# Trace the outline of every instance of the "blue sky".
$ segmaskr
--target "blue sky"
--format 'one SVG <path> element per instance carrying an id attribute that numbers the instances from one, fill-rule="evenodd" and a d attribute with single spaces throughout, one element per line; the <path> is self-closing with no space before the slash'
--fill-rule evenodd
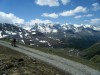
<path id="1" fill-rule="evenodd" d="M 87 24 L 100 25 L 100 0 L 0 0 L 0 22 L 5 23 L 3 22 L 12 23 L 32 23 L 36 22 L 41 23 L 46 23 L 44 22 L 48 23 L 50 22 L 53 23 L 62 23 L 60 24 L 64 23 L 79 24 Z"/>

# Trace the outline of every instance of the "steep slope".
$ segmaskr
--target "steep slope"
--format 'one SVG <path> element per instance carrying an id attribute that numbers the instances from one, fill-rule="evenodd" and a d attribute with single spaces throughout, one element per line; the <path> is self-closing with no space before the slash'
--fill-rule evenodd
<path id="1" fill-rule="evenodd" d="M 97 43 L 90 47 L 82 51 L 81 56 L 87 59 L 91 59 L 92 60 L 95 59 L 96 61 L 96 58 L 100 61 L 99 57 L 100 59 L 100 42 Z M 92 58 L 93 58 L 94 59 L 92 59 Z M 99 63 L 100 63 L 100 62 L 99 61 Z"/>

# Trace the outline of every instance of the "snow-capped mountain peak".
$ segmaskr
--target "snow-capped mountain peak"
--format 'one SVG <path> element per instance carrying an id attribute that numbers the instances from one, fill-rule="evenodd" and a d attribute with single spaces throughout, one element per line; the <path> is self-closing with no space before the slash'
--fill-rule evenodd
<path id="1" fill-rule="evenodd" d="M 96 31 L 100 31 L 100 26 L 95 26 L 87 24 L 86 25 L 80 24 L 81 25 L 75 24 L 71 25 L 73 24 L 54 24 L 50 23 L 48 24 L 44 24 L 40 23 L 42 24 L 36 24 L 29 26 L 31 25 L 27 25 L 23 26 L 23 28 L 29 31 L 32 30 L 37 30 L 43 33 L 53 33 L 51 32 L 57 33 L 60 29 L 62 31 L 71 30 L 75 32 L 79 32 L 83 29 L 87 29 L 88 28 L 92 29 Z"/>

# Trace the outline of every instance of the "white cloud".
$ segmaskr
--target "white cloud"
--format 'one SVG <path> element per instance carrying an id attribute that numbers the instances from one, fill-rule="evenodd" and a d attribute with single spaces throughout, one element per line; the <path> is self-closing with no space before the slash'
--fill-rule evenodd
<path id="1" fill-rule="evenodd" d="M 51 7 L 54 6 L 59 6 L 60 5 L 58 0 L 35 0 L 35 3 L 38 5 L 42 6 L 47 5 Z"/>
<path id="2" fill-rule="evenodd" d="M 95 16 L 92 14 L 88 14 L 83 16 L 90 17 Z"/>
<path id="3" fill-rule="evenodd" d="M 95 15 L 91 14 L 88 14 L 86 15 L 80 15 L 73 17 L 77 19 L 84 17 L 91 17 Z"/>
<path id="4" fill-rule="evenodd" d="M 54 23 L 52 21 L 48 20 L 35 19 L 33 20 L 32 20 L 26 23 L 27 24 L 32 25 L 36 23 L 38 24 L 42 23 L 46 24 L 50 23 Z"/>
<path id="5" fill-rule="evenodd" d="M 94 18 L 96 19 L 91 19 L 90 22 L 91 24 L 96 25 L 100 25 L 100 18 Z"/>
<path id="6" fill-rule="evenodd" d="M 45 20 L 37 19 L 31 20 L 27 22 L 23 21 L 25 20 L 18 17 L 17 18 L 14 14 L 10 13 L 9 14 L 2 12 L 0 12 L 0 23 L 4 23 L 15 24 L 15 23 L 22 24 L 27 24 L 28 26 L 28 24 L 32 25 L 36 23 L 42 23 L 46 24 L 49 23 L 53 23 L 53 22 L 49 20 Z"/>
<path id="7" fill-rule="evenodd" d="M 65 11 L 59 14 L 59 15 L 64 16 L 73 16 L 77 14 L 78 13 L 86 13 L 87 12 L 87 8 L 80 6 L 76 7 L 75 9 L 67 11 Z"/>
<path id="8" fill-rule="evenodd" d="M 100 6 L 99 3 L 93 3 L 92 5 L 93 7 L 94 12 L 95 11 L 100 10 Z"/>
<path id="9" fill-rule="evenodd" d="M 87 8 L 80 6 L 76 7 L 73 11 L 73 12 L 78 13 L 80 12 L 85 13 L 87 12 Z"/>
<path id="10" fill-rule="evenodd" d="M 0 12 L 0 23 L 9 23 L 13 24 L 16 23 L 23 24 L 24 23 L 24 19 L 22 19 L 18 17 L 17 18 L 14 14 L 10 13 L 9 14 L 2 12 Z"/>
<path id="11" fill-rule="evenodd" d="M 45 17 L 58 18 L 60 16 L 73 16 L 77 14 L 78 13 L 86 13 L 87 12 L 87 8 L 80 6 L 76 7 L 75 9 L 67 11 L 62 12 L 57 14 L 55 13 L 44 13 L 41 15 Z M 91 14 L 87 14 L 89 15 L 84 15 L 85 17 L 89 17 L 93 15 Z M 73 18 L 81 18 L 83 16 L 78 15 L 80 16 L 76 16 Z"/>
<path id="12" fill-rule="evenodd" d="M 65 5 L 69 3 L 71 1 L 69 0 L 61 0 L 63 5 Z"/>
<path id="13" fill-rule="evenodd" d="M 59 6 L 60 4 L 61 1 L 63 5 L 67 5 L 70 1 L 71 0 L 35 0 L 35 2 L 37 5 L 44 6 L 50 6 L 48 7 Z"/>
<path id="14" fill-rule="evenodd" d="M 48 14 L 50 13 L 43 13 L 42 16 L 46 17 L 57 18 L 58 18 L 58 14 L 54 13 Z"/>
<path id="15" fill-rule="evenodd" d="M 78 19 L 82 17 L 81 15 L 77 15 L 79 16 L 75 16 L 74 18 Z"/>

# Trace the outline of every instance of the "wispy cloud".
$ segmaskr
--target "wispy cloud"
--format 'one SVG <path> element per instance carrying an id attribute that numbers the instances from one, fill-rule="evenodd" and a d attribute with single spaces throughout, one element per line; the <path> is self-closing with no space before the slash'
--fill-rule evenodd
<path id="1" fill-rule="evenodd" d="M 42 16 L 47 17 L 54 18 L 58 18 L 58 14 L 54 13 L 48 14 L 50 13 L 43 13 Z"/>
<path id="2" fill-rule="evenodd" d="M 0 12 L 0 23 L 9 23 L 13 24 L 16 23 L 23 24 L 24 23 L 24 19 L 22 19 L 18 17 L 17 18 L 14 14 L 10 13 L 7 13 L 9 14 L 2 12 Z"/>
<path id="3" fill-rule="evenodd" d="M 91 24 L 96 25 L 100 25 L 100 18 L 94 18 L 96 19 L 91 19 L 90 22 Z"/>
<path id="4" fill-rule="evenodd" d="M 86 15 L 80 15 L 73 17 L 77 19 L 84 17 L 91 17 L 95 15 L 91 14 L 88 14 Z"/>
<path id="5" fill-rule="evenodd" d="M 67 5 L 71 0 L 61 0 L 61 1 L 63 5 Z"/>
<path id="6" fill-rule="evenodd" d="M 48 20 L 36 19 L 34 19 L 28 22 L 27 23 L 27 24 L 32 25 L 36 23 L 38 24 L 42 23 L 46 24 L 50 23 L 54 23 L 52 21 Z"/>
<path id="7" fill-rule="evenodd" d="M 66 16 L 64 17 L 69 16 L 73 16 L 77 14 L 78 13 L 86 13 L 87 12 L 87 8 L 80 6 L 76 7 L 75 9 L 66 11 L 59 13 L 43 13 L 42 16 L 44 17 L 57 18 L 60 16 Z M 91 14 L 87 14 L 89 15 L 84 15 L 88 17 L 91 16 L 93 15 Z M 74 18 L 81 18 L 81 16 L 77 16 Z"/>
<path id="8" fill-rule="evenodd" d="M 100 10 L 100 4 L 98 3 L 93 3 L 92 6 L 93 6 L 93 10 L 96 11 Z"/>
<path id="9" fill-rule="evenodd" d="M 87 17 L 91 17 L 95 15 L 92 14 L 88 14 L 83 16 Z"/>
<path id="10" fill-rule="evenodd" d="M 73 10 L 65 11 L 59 14 L 61 16 L 73 16 L 77 14 L 78 13 L 86 13 L 87 12 L 87 8 L 80 6 L 79 6 L 74 9 Z"/>
<path id="11" fill-rule="evenodd" d="M 82 18 L 82 15 L 79 15 L 77 16 L 73 17 L 77 19 Z"/>

